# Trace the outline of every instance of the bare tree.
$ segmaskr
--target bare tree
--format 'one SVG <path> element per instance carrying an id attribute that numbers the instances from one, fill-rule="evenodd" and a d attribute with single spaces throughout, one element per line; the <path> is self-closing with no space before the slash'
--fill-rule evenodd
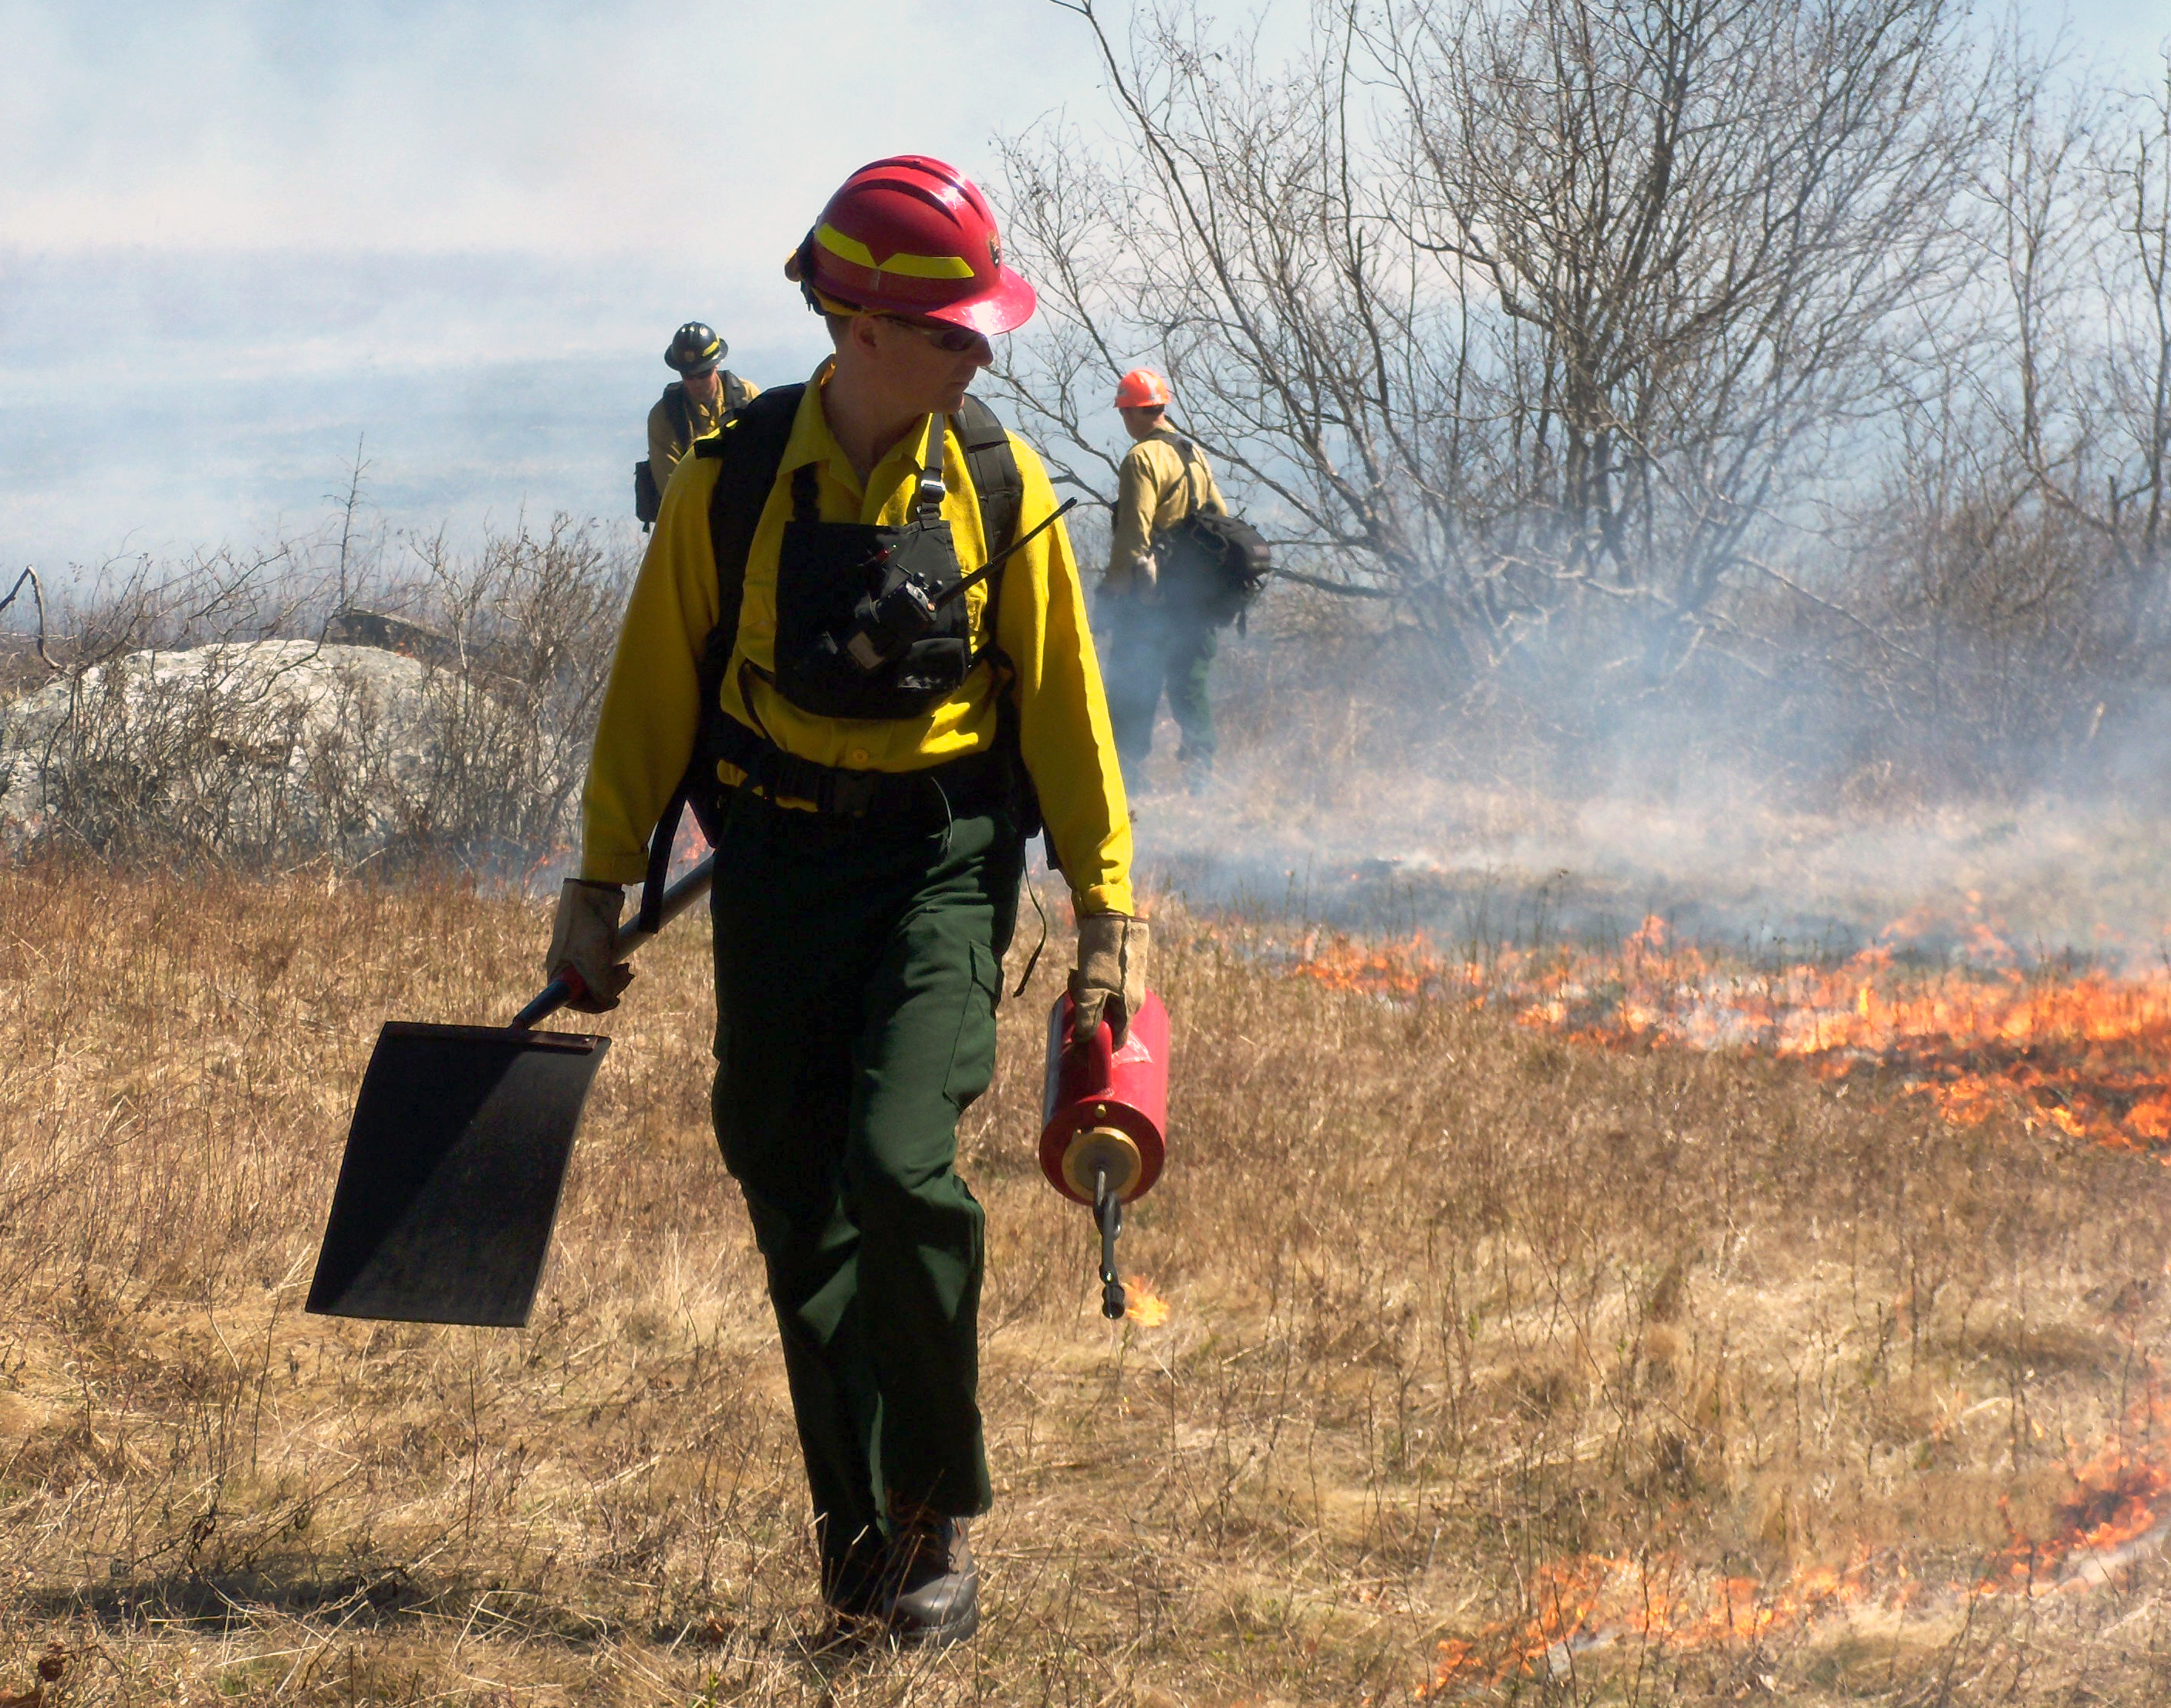
<path id="1" fill-rule="evenodd" d="M 1134 361 L 1150 358 L 1171 373 L 1184 420 L 1262 496 L 1277 503 L 1288 535 L 1316 551 L 1324 581 L 1391 590 L 1422 618 L 1446 616 L 1423 592 L 1444 543 L 1424 538 L 1424 510 L 1406 513 L 1398 502 L 1407 474 L 1434 488 L 1450 483 L 1459 341 L 1452 276 L 1393 226 L 1385 160 L 1350 130 L 1367 98 L 1355 85 L 1354 38 L 1315 34 L 1311 55 L 1289 70 L 1268 72 L 1250 39 L 1216 42 L 1190 12 L 1143 16 L 1126 62 L 1091 2 L 1070 5 L 1100 43 L 1130 136 L 1099 153 L 1075 131 L 1059 127 L 1016 140 L 1006 148 L 1012 244 L 1043 287 L 1042 328 L 1010 375 L 1019 408 L 1053 434 L 1060 475 L 1107 495 L 1116 466 L 1095 430 L 1113 377 Z M 1442 621 L 1442 639 L 1460 640 L 1455 624 Z"/>
<path id="2" fill-rule="evenodd" d="M 2106 334 L 2099 402 L 2104 429 L 2093 479 L 2050 483 L 2106 542 L 2123 584 L 2124 643 L 2130 648 L 2159 648 L 2168 569 L 2171 569 L 2171 59 L 2162 77 L 2152 89 L 2125 103 L 2093 158 L 2109 242 L 2087 249 L 2100 261 L 2098 301 L 2083 305 L 2084 325 L 2099 313 Z"/>
<path id="3" fill-rule="evenodd" d="M 1841 537 L 1837 578 L 1873 622 L 1836 649 L 1831 659 L 1890 705 L 1895 726 L 1919 730 L 1964 775 L 2013 771 L 2013 759 L 2084 747 L 2131 709 L 2152 721 L 2162 684 L 2171 407 L 2171 239 L 2165 207 L 2171 188 L 2171 101 L 2163 90 L 2122 94 L 2017 41 L 2006 52 L 1996 146 L 1985 151 L 1970 190 L 1978 217 L 1965 220 L 1986 261 L 1961 314 L 1927 335 L 1912 355 L 1917 396 Z"/>
<path id="4" fill-rule="evenodd" d="M 1723 596 L 1789 519 L 1784 511 L 1906 398 L 1895 354 L 1965 282 L 1970 254 L 1951 209 L 1986 132 L 1993 91 L 1956 9 L 1943 0 L 1400 0 L 1320 8 L 1304 54 L 1269 72 L 1253 40 L 1218 40 L 1187 8 L 1149 13 L 1119 46 L 1091 0 L 1063 0 L 1098 42 L 1128 134 L 1100 150 L 1063 128 L 1021 138 L 1009 152 L 1014 240 L 1044 283 L 1051 325 L 1014 371 L 1021 402 L 1064 442 L 1073 476 L 1096 478 L 1092 414 L 1112 374 L 1141 357 L 1169 367 L 1190 429 L 1228 460 L 1323 580 L 1382 590 L 1473 670 L 1552 631 L 1584 661 L 1659 678 L 1733 627 Z"/>

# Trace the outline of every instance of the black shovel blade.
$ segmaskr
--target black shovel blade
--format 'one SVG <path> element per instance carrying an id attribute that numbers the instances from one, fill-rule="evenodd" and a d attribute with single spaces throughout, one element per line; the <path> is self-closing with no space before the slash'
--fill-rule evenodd
<path id="1" fill-rule="evenodd" d="M 576 1126 L 587 1094 L 610 1041 L 599 1036 L 394 1022 L 383 1026 L 361 1090 L 307 1306 L 309 1312 L 360 1318 L 493 1326 L 524 1326 L 543 1269 Z"/>

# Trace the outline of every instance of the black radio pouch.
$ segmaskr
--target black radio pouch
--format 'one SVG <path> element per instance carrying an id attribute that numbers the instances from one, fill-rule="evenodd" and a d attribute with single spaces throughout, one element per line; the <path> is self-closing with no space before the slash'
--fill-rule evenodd
<path id="1" fill-rule="evenodd" d="M 898 719 L 918 715 L 960 688 L 973 662 L 964 601 L 954 600 L 936 610 L 930 630 L 887 663 L 870 671 L 849 654 L 849 640 L 884 596 L 908 578 L 937 592 L 957 583 L 961 574 L 947 522 L 921 520 L 902 529 L 795 519 L 785 524 L 778 564 L 774 683 L 791 704 L 816 715 L 855 719 Z"/>
<path id="2" fill-rule="evenodd" d="M 974 662 L 966 600 L 941 597 L 962 578 L 949 524 L 939 512 L 943 494 L 941 431 L 939 421 L 931 432 L 933 450 L 921 480 L 914 520 L 903 528 L 820 522 L 814 468 L 805 466 L 793 474 L 794 516 L 784 530 L 777 569 L 774 683 L 790 704 L 817 716 L 861 720 L 895 720 L 919 716 L 958 690 Z M 910 582 L 924 592 L 927 618 L 919 635 L 871 668 L 866 649 L 874 613 L 901 585 Z M 853 656 L 855 634 L 862 656 Z"/>

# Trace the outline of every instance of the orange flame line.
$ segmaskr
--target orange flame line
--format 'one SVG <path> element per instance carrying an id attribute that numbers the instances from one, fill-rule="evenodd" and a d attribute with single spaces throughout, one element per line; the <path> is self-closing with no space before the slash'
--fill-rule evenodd
<path id="1" fill-rule="evenodd" d="M 1844 1608 L 1870 1604 L 1896 1611 L 1934 1598 L 2083 1593 L 2098 1587 L 2171 1536 L 2171 1405 L 2152 1391 L 2134 1405 L 2116 1436 L 2072 1471 L 2073 1487 L 2052 1513 L 2050 1534 L 2040 1540 L 2018 1534 L 1972 1577 L 1929 1583 L 1900 1555 L 1859 1550 L 1843 1566 L 1801 1566 L 1777 1582 L 1700 1573 L 1676 1555 L 1577 1555 L 1538 1567 L 1525 1614 L 1439 1643 L 1432 1676 L 1414 1690 L 1418 1700 L 1514 1678 L 1565 1673 L 1579 1652 L 1635 1641 L 1679 1652 L 1746 1642 L 1805 1625 Z"/>
<path id="2" fill-rule="evenodd" d="M 1932 970 L 1901 966 L 1896 950 L 1932 928 L 1920 912 L 1889 927 L 1879 942 L 1836 966 L 1799 963 L 1763 972 L 1718 964 L 1692 947 L 1672 946 L 1664 921 L 1650 918 L 1615 951 L 1505 950 L 1483 961 L 1445 956 L 1422 934 L 1377 943 L 1315 933 L 1305 940 L 1289 972 L 1334 991 L 1394 1000 L 1438 999 L 1506 1013 L 1521 1025 L 1611 1047 L 1740 1048 L 1802 1059 L 1820 1077 L 1841 1081 L 1863 1073 L 1889 1075 L 1959 1125 L 2012 1114 L 2030 1127 L 2124 1148 L 2171 1151 L 2171 974 L 2120 977 L 2100 970 L 2025 975 L 1989 921 L 1969 920 L 1958 930 L 1958 961 Z"/>

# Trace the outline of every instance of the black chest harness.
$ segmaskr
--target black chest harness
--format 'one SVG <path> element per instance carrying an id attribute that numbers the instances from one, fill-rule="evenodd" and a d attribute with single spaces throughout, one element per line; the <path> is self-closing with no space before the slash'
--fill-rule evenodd
<path id="1" fill-rule="evenodd" d="M 971 396 L 949 420 L 958 434 L 978 501 L 989 562 L 969 576 L 961 573 L 949 523 L 941 517 L 946 444 L 941 422 L 930 424 L 929 461 L 919 480 L 911 520 L 902 528 L 821 521 L 816 468 L 796 469 L 778 565 L 773 672 L 741 661 L 740 697 L 753 717 L 752 679 L 766 680 L 788 703 L 821 717 L 889 721 L 918 716 L 954 693 L 984 658 L 1007 679 L 1013 673 L 995 643 L 1003 561 L 1015 549 L 1023 482 L 1005 431 L 987 406 Z M 720 695 L 737 644 L 751 542 L 778 475 L 804 385 L 763 391 L 721 433 L 694 443 L 694 455 L 721 462 L 708 514 L 719 589 L 719 620 L 705 644 L 699 672 L 701 721 L 693 759 L 652 835 L 641 912 L 644 929 L 658 908 L 678 819 L 689 805 L 712 843 L 719 838 L 725 794 L 716 767 L 727 763 L 768 798 L 805 800 L 823 813 L 879 817 L 925 807 L 934 788 L 947 800 L 999 800 L 1028 837 L 1040 828 L 1038 810 L 1021 762 L 1007 680 L 999 688 L 998 739 L 992 748 L 919 770 L 888 772 L 831 767 L 791 753 L 722 709 Z M 965 592 L 984 579 L 989 583 L 982 623 L 987 642 L 975 650 Z"/>
<path id="2" fill-rule="evenodd" d="M 793 472 L 793 515 L 783 531 L 777 573 L 773 686 L 791 705 L 823 717 L 880 720 L 914 718 L 956 692 L 977 661 L 951 524 L 943 518 L 945 435 L 937 423 L 930 428 L 930 458 L 918 480 L 912 518 L 903 528 L 823 522 L 819 516 L 817 470 L 809 463 Z"/>

